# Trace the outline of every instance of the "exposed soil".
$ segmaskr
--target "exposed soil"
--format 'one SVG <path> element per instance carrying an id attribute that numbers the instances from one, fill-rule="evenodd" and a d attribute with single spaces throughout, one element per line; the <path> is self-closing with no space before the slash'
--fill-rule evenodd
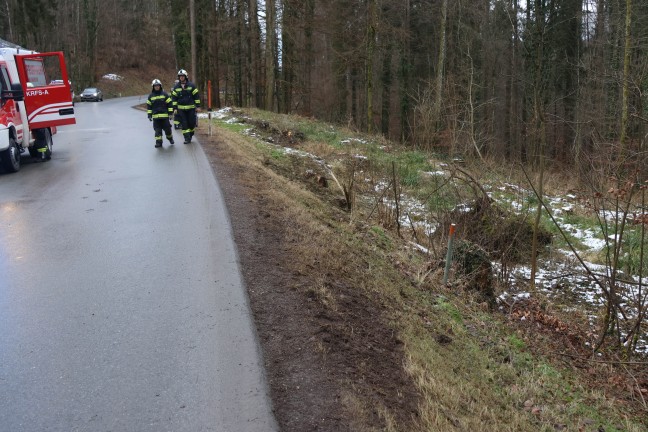
<path id="1" fill-rule="evenodd" d="M 252 170 L 234 157 L 217 133 L 212 136 L 200 136 L 201 142 L 222 190 L 231 221 L 242 269 L 262 349 L 275 415 L 282 431 L 318 431 L 385 430 L 385 420 L 379 409 L 385 407 L 400 430 L 415 421 L 419 395 L 403 368 L 404 361 L 402 344 L 389 326 L 384 307 L 352 287 L 342 274 L 328 279 L 327 289 L 336 296 L 336 309 L 328 308 L 317 299 L 312 275 L 294 265 L 300 261 L 296 256 L 295 235 L 286 230 L 300 229 L 286 219 L 284 203 L 272 201 L 264 173 Z"/>
<path id="2" fill-rule="evenodd" d="M 212 137 L 201 135 L 201 142 L 223 192 L 262 349 L 275 415 L 282 431 L 369 431 L 386 430 L 391 419 L 397 430 L 414 430 L 420 398 L 412 381 L 402 368 L 405 362 L 402 343 L 389 324 L 389 313 L 386 306 L 367 296 L 355 286 L 359 272 L 320 275 L 317 262 L 304 266 L 304 257 L 299 255 L 308 239 L 300 238 L 299 227 L 291 217 L 285 202 L 274 198 L 272 186 L 262 168 L 250 168 L 228 150 L 229 146 L 216 131 Z M 613 356 L 590 360 L 586 347 L 588 329 L 575 317 L 558 313 L 532 301 L 509 305 L 504 318 L 533 352 L 574 369 L 592 389 L 602 389 L 626 406 L 627 411 L 640 416 L 648 386 L 648 372 L 641 363 L 616 362 Z M 331 206 L 341 206 L 336 195 L 321 186 L 316 165 L 272 167 L 278 174 L 297 182 Z M 288 145 L 303 139 L 297 134 L 277 131 L 256 123 L 257 129 L 270 134 L 273 144 Z M 321 299 L 315 286 L 316 278 L 335 298 L 336 307 L 331 308 Z M 451 343 L 445 334 L 437 337 L 439 344 Z M 325 248 L 313 238 L 312 248 Z M 309 178 L 304 178 L 304 172 L 313 172 Z M 622 364 L 622 369 L 610 367 Z"/>

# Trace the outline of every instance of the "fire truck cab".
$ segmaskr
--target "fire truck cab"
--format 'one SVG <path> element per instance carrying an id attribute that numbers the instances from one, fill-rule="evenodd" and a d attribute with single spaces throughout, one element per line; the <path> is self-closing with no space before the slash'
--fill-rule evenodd
<path id="1" fill-rule="evenodd" d="M 21 165 L 21 156 L 26 150 L 34 158 L 45 161 L 51 158 L 53 141 L 52 137 L 56 132 L 56 126 L 76 124 L 69 80 L 62 52 L 39 53 L 14 46 L 12 47 L 0 47 L 0 163 L 6 172 L 17 172 Z"/>

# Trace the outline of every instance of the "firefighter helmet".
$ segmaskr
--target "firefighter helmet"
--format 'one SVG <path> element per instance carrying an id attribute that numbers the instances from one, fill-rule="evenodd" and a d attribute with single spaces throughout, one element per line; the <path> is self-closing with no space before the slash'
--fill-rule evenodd
<path id="1" fill-rule="evenodd" d="M 180 69 L 177 74 L 178 76 L 178 77 L 182 75 L 184 75 L 187 80 L 188 78 L 188 74 L 186 70 L 182 69 Z"/>
<path id="2" fill-rule="evenodd" d="M 151 84 L 152 86 L 159 85 L 161 88 L 162 86 L 162 84 L 160 80 L 158 79 L 154 79 Z"/>

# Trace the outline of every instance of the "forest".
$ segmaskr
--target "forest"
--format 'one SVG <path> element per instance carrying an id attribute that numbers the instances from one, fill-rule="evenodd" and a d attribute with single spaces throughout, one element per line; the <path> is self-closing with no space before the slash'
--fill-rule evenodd
<path id="1" fill-rule="evenodd" d="M 530 292 L 534 292 L 542 241 L 538 240 L 542 217 L 548 217 L 568 244 L 570 237 L 561 230 L 556 201 L 571 194 L 596 221 L 604 243 L 600 273 L 589 269 L 574 246 L 568 245 L 603 297 L 598 337 L 588 348 L 593 354 L 613 345 L 622 356 L 616 365 L 644 367 L 632 357 L 645 354 L 646 293 L 645 289 L 648 165 L 648 0 L 88 0 L 0 0 L 0 38 L 36 51 L 64 51 L 75 91 L 100 83 L 106 73 L 139 80 L 142 95 L 153 78 L 160 78 L 168 91 L 179 69 L 186 69 L 206 100 L 210 89 L 213 110 L 237 106 L 271 119 L 285 118 L 268 113 L 297 114 L 303 127 L 288 128 L 292 133 L 314 128 L 310 122 L 325 121 L 326 130 L 313 134 L 311 148 L 323 147 L 326 133 L 336 139 L 331 166 L 339 168 L 335 177 L 332 169 L 317 178 L 333 180 L 343 193 L 348 227 L 368 226 L 366 237 L 387 244 L 385 231 L 392 229 L 400 236 L 403 196 L 425 204 L 432 222 L 464 217 L 458 225 L 475 229 L 474 241 L 499 242 L 498 232 L 509 231 L 523 246 L 512 247 L 510 238 L 500 241 L 499 274 L 504 281 L 517 263 L 509 257 L 523 248 L 530 265 Z M 490 202 L 462 198 L 492 197 L 479 182 L 492 167 L 523 173 L 533 193 L 523 194 L 519 187 L 503 183 L 525 210 L 523 224 L 503 226 L 498 220 L 488 224 L 491 231 L 480 230 L 484 219 L 477 206 L 472 221 L 453 204 L 476 203 L 490 206 Z M 234 164 L 262 159 L 280 172 L 293 172 L 294 166 L 268 149 L 268 157 L 243 157 L 248 142 L 231 134 L 210 149 Z M 354 132 L 353 143 L 362 143 L 373 177 L 384 180 L 382 189 L 361 179 L 359 151 L 351 145 L 338 152 L 340 141 L 329 122 Z M 458 196 L 452 182 L 429 168 L 430 153 L 447 165 L 472 195 Z M 407 352 L 420 361 L 420 378 L 436 368 L 433 352 L 422 345 Z M 448 239 L 416 232 L 416 218 L 408 220 L 417 245 L 429 251 Z M 631 396 L 641 402 L 640 415 L 646 418 L 645 374 L 641 383 L 632 375 Z M 619 287 L 637 275 L 639 282 L 635 302 L 622 303 Z M 441 248 L 437 260 L 426 259 L 424 271 L 411 272 L 421 285 L 435 269 L 427 264 L 444 260 Z M 424 156 L 409 162 L 386 144 L 388 140 Z M 418 180 L 409 182 L 405 170 L 418 165 L 426 175 L 427 189 Z M 476 383 L 494 376 L 489 364 L 483 369 L 468 367 Z M 331 237 L 322 235 L 321 249 L 347 252 L 348 241 L 333 249 Z M 431 413 L 449 386 L 443 383 L 428 401 Z M 359 203 L 370 203 L 364 224 L 359 224 Z M 570 205 L 561 216 L 573 223 L 579 216 Z M 560 192 L 543 190 L 554 173 L 554 184 L 562 182 Z M 339 194 L 334 184 L 331 189 L 311 187 L 324 196 Z M 365 133 L 379 137 L 374 147 L 365 145 Z M 431 310 L 451 307 L 442 295 Z M 597 372 L 593 365 L 609 367 L 596 357 L 586 369 Z M 311 229 L 316 234 L 329 233 L 329 225 Z M 354 249 L 342 263 L 352 262 L 360 253 Z M 329 290 L 360 283 L 322 285 Z M 323 254 L 309 242 L 306 252 Z M 340 275 L 333 259 L 329 274 Z M 527 238 L 516 235 L 532 225 Z M 395 206 L 386 204 L 393 190 Z M 438 213 L 431 212 L 430 200 L 438 207 Z M 255 178 L 266 178 L 259 167 Z M 291 209 L 282 202 L 273 208 Z M 433 320 L 436 312 L 420 317 Z M 305 227 L 321 219 L 311 217 Z M 572 261 L 565 272 L 579 266 Z M 493 213 L 504 220 L 495 205 Z M 550 430 L 562 430 L 556 422 Z"/>
<path id="2" fill-rule="evenodd" d="M 648 83 L 648 0 L 244 0 L 150 0 L 135 2 L 123 0 L 5 0 L 0 8 L 1 38 L 31 49 L 65 51 L 73 80 L 79 87 L 93 84 L 105 73 L 157 68 L 169 72 L 168 82 L 174 79 L 172 69 L 185 68 L 203 91 L 211 84 L 214 109 L 223 106 L 256 107 L 283 113 L 294 113 L 342 124 L 453 157 L 498 160 L 566 167 L 582 174 L 615 161 L 615 167 L 641 167 L 648 119 L 645 106 Z"/>

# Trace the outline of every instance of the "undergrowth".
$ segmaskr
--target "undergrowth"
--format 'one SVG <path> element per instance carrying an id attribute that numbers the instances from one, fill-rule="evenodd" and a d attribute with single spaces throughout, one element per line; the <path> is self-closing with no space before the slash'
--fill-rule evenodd
<path id="1" fill-rule="evenodd" d="M 553 349 L 519 330 L 506 315 L 490 309 L 480 296 L 457 283 L 443 286 L 441 259 L 411 248 L 410 241 L 426 245 L 429 253 L 445 240 L 427 232 L 399 233 L 395 206 L 404 195 L 419 197 L 428 211 L 452 211 L 461 201 L 478 199 L 482 193 L 470 179 L 455 172 L 460 181 L 451 183 L 452 170 L 422 152 L 396 148 L 378 138 L 366 136 L 312 120 L 251 110 L 236 114 L 245 120 L 237 126 L 223 120 L 213 121 L 238 154 L 260 170 L 266 170 L 276 192 L 275 199 L 283 201 L 296 231 L 289 235 L 294 248 L 296 271 L 311 275 L 314 282 L 304 295 L 315 299 L 333 313 L 339 314 L 344 300 L 335 289 L 336 284 L 351 286 L 384 307 L 391 326 L 405 346 L 403 367 L 413 382 L 420 397 L 419 409 L 407 430 L 544 431 L 568 430 L 643 431 L 647 426 L 645 412 L 632 411 L 606 394 L 605 387 L 593 385 L 569 363 L 542 353 Z M 253 119 L 269 122 L 277 131 L 300 131 L 306 138 L 296 147 L 309 149 L 311 154 L 325 160 L 320 162 L 283 152 L 281 143 L 268 144 L 263 137 L 244 135 Z M 361 419 L 372 397 L 356 392 L 349 385 L 345 406 Z M 381 406 L 380 411 L 387 430 L 405 430 L 392 408 Z M 364 200 L 355 197 L 349 209 L 345 207 L 343 190 L 351 186 Z M 517 227 L 526 223 L 518 208 L 510 208 Z M 535 197 L 524 195 L 523 208 L 533 208 Z M 328 176 L 328 187 L 318 187 L 316 179 Z M 442 166 L 447 175 L 426 175 Z M 367 158 L 362 164 L 353 158 L 359 154 Z M 512 198 L 521 198 L 518 190 L 508 192 Z M 581 216 L 570 216 L 569 222 L 581 222 Z M 493 234 L 499 229 L 494 219 Z M 354 160 L 353 164 L 340 162 Z"/>

